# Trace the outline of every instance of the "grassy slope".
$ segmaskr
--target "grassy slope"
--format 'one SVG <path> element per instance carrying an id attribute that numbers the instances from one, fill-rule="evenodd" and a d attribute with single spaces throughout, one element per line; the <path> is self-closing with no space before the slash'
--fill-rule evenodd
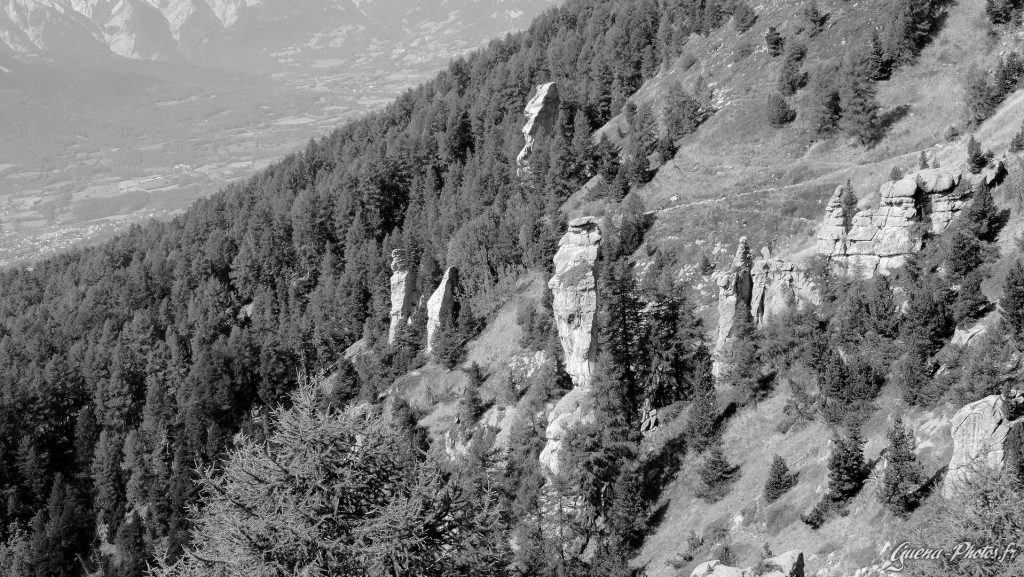
<path id="1" fill-rule="evenodd" d="M 769 127 L 761 110 L 768 93 L 774 90 L 782 58 L 771 59 L 764 49 L 763 33 L 770 24 L 790 36 L 803 4 L 770 0 L 754 7 L 760 16 L 754 27 L 739 37 L 730 26 L 705 38 L 692 38 L 686 49 L 698 59 L 690 70 L 670 69 L 647 84 L 636 97 L 659 106 L 665 87 L 675 79 L 689 86 L 700 73 L 712 79 L 721 110 L 695 134 L 683 140 L 678 153 L 640 193 L 649 210 L 657 211 L 647 242 L 676 256 L 677 264 L 709 305 L 716 292 L 691 271 L 701 254 L 716 254 L 719 264 L 731 257 L 738 236 L 747 235 L 756 249 L 764 243 L 795 259 L 813 254 L 813 239 L 825 205 L 835 186 L 851 179 L 863 205 L 874 203 L 878 186 L 887 179 L 892 166 L 915 168 L 919 151 L 929 149 L 945 166 L 963 160 L 964 143 L 944 143 L 941 135 L 948 125 L 963 125 L 962 80 L 975 63 L 989 64 L 1013 43 L 989 33 L 982 0 L 966 0 L 950 5 L 936 36 L 915 65 L 904 68 L 878 87 L 883 114 L 907 107 L 890 126 L 884 139 L 872 149 L 848 146 L 841 137 L 810 145 L 808 121 L 801 117 L 783 130 Z M 686 535 L 716 522 L 731 528 L 729 539 L 741 566 L 756 562 L 761 544 L 767 541 L 775 552 L 800 548 L 807 556 L 808 574 L 845 575 L 878 562 L 884 545 L 899 538 L 918 517 L 902 522 L 878 505 L 871 490 L 866 490 L 850 505 L 850 514 L 813 531 L 798 520 L 823 491 L 831 433 L 820 422 L 784 435 L 775 430 L 788 394 L 784 388 L 759 406 L 745 408 L 730 422 L 724 435 L 727 458 L 741 470 L 729 496 L 711 505 L 694 497 L 695 458 L 688 455 L 679 475 L 662 496 L 663 515 L 635 560 L 651 577 L 688 575 L 696 563 L 708 559 L 708 545 L 696 553 L 695 561 L 677 571 L 664 562 L 686 548 Z M 948 421 L 956 407 L 945 406 L 929 412 L 908 409 L 888 387 L 876 403 L 878 409 L 865 425 L 868 458 L 878 458 L 891 414 L 901 413 L 918 434 L 919 455 L 929 476 L 946 464 L 951 451 Z M 820 1 L 821 10 L 832 13 L 830 28 L 811 41 L 807 69 L 823 54 L 841 54 L 869 25 L 872 15 L 880 14 L 883 1 L 865 0 L 858 2 Z M 982 144 L 1001 155 L 1024 119 L 1024 93 L 1017 93 L 1004 104 L 996 116 L 975 131 Z M 770 507 L 765 507 L 760 496 L 771 458 L 778 452 L 801 474 L 798 486 Z M 1016 216 L 1000 240 L 1004 256 L 1012 254 L 1012 237 L 1022 226 Z M 985 288 L 996 299 L 1006 256 Z M 806 109 L 809 90 L 804 88 L 792 101 L 799 112 Z M 740 59 L 735 53 L 746 42 L 756 50 Z M 649 442 L 671 434 L 671 422 Z"/>

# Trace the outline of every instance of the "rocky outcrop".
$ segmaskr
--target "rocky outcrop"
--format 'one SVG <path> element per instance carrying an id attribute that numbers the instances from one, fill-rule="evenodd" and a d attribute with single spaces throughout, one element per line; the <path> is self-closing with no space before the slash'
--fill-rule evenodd
<path id="1" fill-rule="evenodd" d="M 415 288 L 416 284 L 416 277 L 414 272 L 410 271 L 404 250 L 396 249 L 392 253 L 392 269 L 393 273 L 390 280 L 391 298 L 390 323 L 388 337 L 388 345 L 393 344 L 397 336 L 397 331 L 401 325 L 408 322 L 416 300 Z"/>
<path id="2" fill-rule="evenodd" d="M 427 302 L 427 343 L 426 352 L 429 356 L 432 351 L 440 329 L 451 320 L 454 304 L 454 289 L 458 281 L 458 271 L 456 267 L 448 267 L 438 287 L 433 293 Z"/>
<path id="3" fill-rule="evenodd" d="M 1024 394 L 1014 391 L 1010 399 L 996 394 L 964 406 L 953 417 L 951 423 L 951 434 L 953 441 L 953 452 L 942 490 L 942 495 L 947 499 L 955 497 L 965 486 L 975 469 L 980 467 L 998 471 L 1003 469 L 1012 458 L 1019 459 L 1021 442 L 1024 437 L 1024 417 L 1015 417 L 1020 413 L 1019 408 L 1024 402 Z"/>
<path id="4" fill-rule="evenodd" d="M 751 272 L 752 284 L 750 311 L 756 326 L 763 327 L 774 317 L 790 308 L 798 308 L 807 303 L 819 303 L 819 298 L 814 286 L 803 267 L 772 256 L 768 248 L 763 248 L 761 252 L 762 256 L 753 263 Z"/>
<path id="5" fill-rule="evenodd" d="M 597 307 L 596 282 L 593 266 L 597 260 L 601 235 L 598 219 L 591 217 L 584 217 L 571 220 L 567 231 L 560 241 L 558 250 L 554 258 L 555 272 L 548 285 L 552 292 L 552 308 L 565 360 L 565 368 L 574 383 L 574 388 L 557 402 L 548 416 L 548 426 L 545 433 L 547 441 L 540 457 L 541 463 L 554 475 L 559 474 L 562 440 L 568 430 L 587 419 L 583 404 L 590 387 L 597 346 L 595 318 Z"/>
<path id="6" fill-rule="evenodd" d="M 746 237 L 742 237 L 739 242 L 731 269 L 716 274 L 714 279 L 719 288 L 718 311 L 718 324 L 715 345 L 715 352 L 716 358 L 724 353 L 729 339 L 734 336 L 734 328 L 737 323 L 751 318 L 751 301 L 753 289 L 753 281 L 752 277 L 753 261 Z"/>
<path id="7" fill-rule="evenodd" d="M 805 577 L 804 555 L 798 551 L 790 551 L 777 556 L 766 559 L 759 564 L 746 569 L 742 569 L 725 565 L 718 560 L 711 560 L 697 566 L 691 573 L 691 577 Z"/>
<path id="8" fill-rule="evenodd" d="M 987 166 L 979 173 L 971 173 L 964 164 L 948 168 L 931 168 L 908 174 L 900 180 L 886 182 L 879 189 L 879 206 L 860 211 L 852 215 L 847 214 L 842 202 L 843 186 L 838 187 L 827 205 L 825 216 L 817 236 L 817 251 L 837 267 L 850 273 L 869 278 L 877 272 L 884 274 L 905 264 L 907 257 L 921 249 L 925 234 L 941 234 L 981 187 L 990 187 L 999 179 L 1004 170 L 1003 164 L 997 160 Z"/>
<path id="9" fill-rule="evenodd" d="M 597 259 L 601 234 L 598 220 L 592 216 L 570 220 L 567 232 L 559 241 L 559 248 L 554 257 L 555 272 L 548 285 L 553 297 L 552 307 L 557 330 L 564 353 L 566 370 L 576 386 L 589 386 L 596 352 L 596 333 L 594 320 L 597 307 L 596 284 L 593 266 Z"/>
<path id="10" fill-rule="evenodd" d="M 560 102 L 559 90 L 555 82 L 538 85 L 536 93 L 526 106 L 524 112 L 527 121 L 522 130 L 525 140 L 525 145 L 517 157 L 517 172 L 521 177 L 529 172 L 529 158 L 532 152 L 536 136 L 543 131 L 551 131 L 557 119 Z"/>

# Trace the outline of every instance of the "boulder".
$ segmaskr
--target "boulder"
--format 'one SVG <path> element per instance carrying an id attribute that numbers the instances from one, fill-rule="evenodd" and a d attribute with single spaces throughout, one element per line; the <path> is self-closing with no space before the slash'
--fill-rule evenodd
<path id="1" fill-rule="evenodd" d="M 1018 393 L 1007 399 L 1000 395 L 990 396 L 962 407 L 953 417 L 951 423 L 951 434 L 953 441 L 953 452 L 942 489 L 942 496 L 948 499 L 955 497 L 964 487 L 977 466 L 997 471 L 1002 470 L 1011 454 L 1019 452 L 1021 439 L 1024 434 L 1024 418 L 1012 418 L 1017 406 L 1024 402 L 1024 398 Z"/>
<path id="2" fill-rule="evenodd" d="M 803 553 L 793 550 L 765 560 L 753 567 L 742 569 L 725 565 L 718 560 L 711 560 L 698 565 L 691 573 L 691 577 L 805 577 L 805 565 Z"/>
<path id="3" fill-rule="evenodd" d="M 596 353 L 596 330 L 594 319 L 597 308 L 596 283 L 593 264 L 597 261 L 601 233 L 597 218 L 583 217 L 570 221 L 567 232 L 559 241 L 559 248 L 554 257 L 554 274 L 548 284 L 553 296 L 552 307 L 556 326 L 564 353 L 566 370 L 576 386 L 589 386 Z"/>
<path id="4" fill-rule="evenodd" d="M 560 103 L 559 91 L 555 82 L 538 85 L 535 96 L 527 103 L 524 112 L 527 121 L 522 130 L 525 140 L 525 145 L 517 157 L 517 173 L 522 176 L 528 173 L 529 158 L 532 152 L 536 136 L 541 132 L 552 130 L 557 120 Z"/>
<path id="5" fill-rule="evenodd" d="M 390 323 L 388 337 L 388 344 L 394 344 L 398 329 L 403 323 L 409 322 L 411 313 L 416 301 L 415 289 L 416 281 L 415 273 L 411 271 L 406 260 L 405 251 L 396 248 L 392 253 L 392 269 L 393 273 L 390 280 L 391 297 Z"/>
<path id="6" fill-rule="evenodd" d="M 454 304 L 454 288 L 458 281 L 458 271 L 456 267 L 448 267 L 438 287 L 432 294 L 427 303 L 427 344 L 426 351 L 428 355 L 432 352 L 439 330 L 446 324 L 450 322 Z"/>

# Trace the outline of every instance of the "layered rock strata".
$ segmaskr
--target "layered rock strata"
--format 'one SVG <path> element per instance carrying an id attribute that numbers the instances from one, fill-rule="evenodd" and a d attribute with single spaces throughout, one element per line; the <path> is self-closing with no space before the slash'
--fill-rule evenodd
<path id="1" fill-rule="evenodd" d="M 977 173 L 970 172 L 964 164 L 948 168 L 930 168 L 908 174 L 899 180 L 884 183 L 879 190 L 879 206 L 860 211 L 850 216 L 842 202 L 843 186 L 838 187 L 827 205 L 825 216 L 817 236 L 817 252 L 827 257 L 836 267 L 855 275 L 869 278 L 876 273 L 884 274 L 905 264 L 908 256 L 921 250 L 926 232 L 933 235 L 942 233 L 981 187 L 991 187 L 1004 172 L 1002 161 L 994 161 Z"/>

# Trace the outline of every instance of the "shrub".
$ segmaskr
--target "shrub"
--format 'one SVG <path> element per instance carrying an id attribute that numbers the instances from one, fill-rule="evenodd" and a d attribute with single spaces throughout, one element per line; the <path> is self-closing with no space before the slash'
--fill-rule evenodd
<path id="1" fill-rule="evenodd" d="M 784 97 L 776 92 L 769 94 L 766 106 L 766 110 L 769 124 L 774 127 L 779 128 L 793 121 L 796 115 L 795 111 L 791 108 Z"/>
<path id="2" fill-rule="evenodd" d="M 891 170 L 888 178 L 892 181 L 897 181 L 901 180 L 904 176 L 904 172 L 899 166 L 894 166 Z"/>
<path id="3" fill-rule="evenodd" d="M 734 26 L 739 34 L 748 30 L 755 23 L 757 16 L 753 9 L 745 2 L 741 1 L 735 5 L 732 18 Z"/>
<path id="4" fill-rule="evenodd" d="M 719 500 L 728 492 L 728 484 L 734 475 L 736 470 L 726 459 L 720 445 L 716 445 L 706 453 L 698 470 L 700 485 L 697 490 L 697 496 L 707 501 L 712 502 Z"/>
<path id="5" fill-rule="evenodd" d="M 778 89 L 783 95 L 790 96 L 794 94 L 801 88 L 806 85 L 807 79 L 807 74 L 801 70 L 802 63 L 806 53 L 806 46 L 798 42 L 794 42 L 787 47 L 784 61 L 780 70 L 778 81 Z"/>
<path id="6" fill-rule="evenodd" d="M 769 26 L 765 33 L 765 41 L 768 52 L 771 57 L 775 57 L 781 55 L 783 52 L 785 44 L 785 39 L 774 26 Z"/>
<path id="7" fill-rule="evenodd" d="M 987 165 L 988 159 L 983 151 L 979 142 L 971 135 L 967 144 L 967 157 L 968 169 L 973 173 L 980 173 L 983 168 Z"/>

